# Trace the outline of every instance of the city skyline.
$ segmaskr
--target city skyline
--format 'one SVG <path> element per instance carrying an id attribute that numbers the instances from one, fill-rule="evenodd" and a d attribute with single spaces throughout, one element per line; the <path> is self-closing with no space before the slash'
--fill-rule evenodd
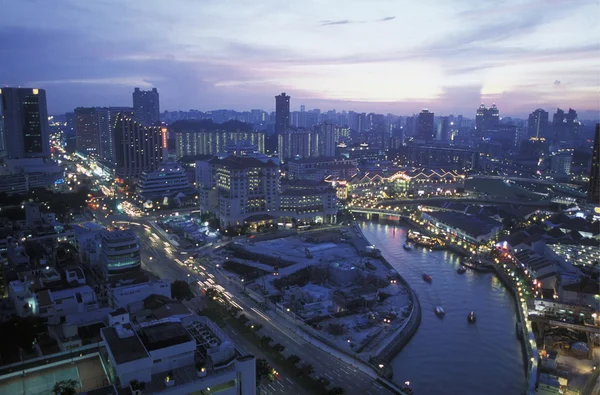
<path id="1" fill-rule="evenodd" d="M 20 61 L 0 65 L 0 85 L 46 88 L 50 113 L 68 112 L 79 106 L 130 105 L 131 90 L 137 86 L 144 90 L 157 87 L 161 95 L 161 106 L 167 110 L 209 110 L 221 108 L 274 110 L 273 94 L 286 91 L 291 97 L 291 111 L 301 107 L 412 115 L 426 107 L 438 114 L 463 114 L 472 117 L 480 103 L 498 105 L 502 116 L 525 117 L 536 109 L 574 108 L 582 115 L 599 111 L 597 96 L 598 45 L 589 33 L 599 6 L 591 1 L 512 1 L 500 7 L 465 0 L 451 4 L 421 4 L 403 8 L 393 1 L 370 3 L 344 2 L 343 8 L 314 2 L 284 5 L 268 1 L 258 5 L 246 2 L 196 4 L 180 1 L 172 5 L 131 2 L 125 5 L 110 0 L 81 4 L 65 0 L 61 8 L 41 2 L 4 1 L 0 6 L 7 17 L 0 24 L 5 42 L 2 56 Z"/>

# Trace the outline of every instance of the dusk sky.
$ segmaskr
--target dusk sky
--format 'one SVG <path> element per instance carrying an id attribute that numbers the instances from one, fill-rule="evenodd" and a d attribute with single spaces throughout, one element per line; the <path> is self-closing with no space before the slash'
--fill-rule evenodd
<path id="1" fill-rule="evenodd" d="M 0 86 L 21 86 L 46 88 L 50 113 L 72 111 L 75 106 L 131 105 L 133 87 L 159 88 L 162 110 L 221 109 L 249 110 L 253 108 L 274 109 L 274 95 L 285 92 L 292 96 L 292 110 L 298 110 L 301 104 L 314 108 L 404 114 L 413 114 L 426 107 L 438 114 L 460 113 L 473 118 L 479 103 L 497 104 L 503 116 L 522 116 L 541 106 L 552 113 L 556 107 L 574 107 L 579 113 L 600 111 L 600 54 L 599 43 L 600 10 L 598 0 L 512 0 L 508 1 L 438 0 L 320 0 L 289 1 L 279 0 L 0 0 Z"/>

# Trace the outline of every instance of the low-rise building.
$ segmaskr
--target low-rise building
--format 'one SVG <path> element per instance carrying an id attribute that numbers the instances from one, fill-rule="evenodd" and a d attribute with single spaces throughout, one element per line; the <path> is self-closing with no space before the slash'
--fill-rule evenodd
<path id="1" fill-rule="evenodd" d="M 283 190 L 280 195 L 280 215 L 285 218 L 293 218 L 296 220 L 305 222 L 336 223 L 336 218 L 338 210 L 337 203 L 336 190 L 324 182 L 319 182 L 303 180 L 298 180 L 294 181 L 290 181 L 282 185 Z"/>
<path id="2" fill-rule="evenodd" d="M 109 279 L 109 282 L 104 287 L 101 295 L 105 300 L 106 303 L 114 308 L 127 308 L 132 312 L 136 312 L 143 308 L 143 301 L 151 295 L 158 295 L 171 298 L 171 287 L 168 280 L 151 280 L 142 272 L 126 274 Z"/>
<path id="3" fill-rule="evenodd" d="M 157 170 L 150 172 L 143 172 L 138 180 L 136 193 L 138 199 L 138 203 L 148 210 L 156 207 L 167 206 L 171 204 L 171 200 L 179 206 L 185 206 L 197 203 L 195 197 L 198 195 L 196 191 L 189 183 L 185 169 L 181 165 L 173 163 L 162 164 Z"/>
<path id="4" fill-rule="evenodd" d="M 436 211 L 434 212 L 423 212 L 422 218 L 443 231 L 454 236 L 464 240 L 469 243 L 478 244 L 488 241 L 496 237 L 502 229 L 502 223 L 490 217 L 475 215 L 469 215 L 455 212 L 445 211 Z"/>
<path id="5" fill-rule="evenodd" d="M 218 392 L 227 395 L 256 393 L 256 381 L 255 358 L 251 356 L 236 358 L 233 344 L 220 329 L 205 317 L 191 316 L 181 319 L 172 318 L 140 324 L 130 322 L 125 314 L 119 314 L 112 322 L 111 326 L 101 329 L 101 334 L 106 346 L 106 357 L 110 362 L 109 366 L 117 380 L 116 386 L 126 389 L 134 380 L 145 384 L 145 391 L 151 393 L 158 392 L 169 394 Z"/>

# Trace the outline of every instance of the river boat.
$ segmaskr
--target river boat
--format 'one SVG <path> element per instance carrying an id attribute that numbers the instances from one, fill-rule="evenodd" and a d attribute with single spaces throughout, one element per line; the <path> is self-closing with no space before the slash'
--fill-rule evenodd
<path id="1" fill-rule="evenodd" d="M 468 269 L 464 266 L 462 266 L 458 268 L 457 271 L 458 274 L 464 274 L 467 270 Z"/>
<path id="2" fill-rule="evenodd" d="M 445 310 L 440 306 L 436 306 L 435 310 L 435 314 L 439 317 L 441 318 L 445 316 Z"/>
<path id="3" fill-rule="evenodd" d="M 476 317 L 474 311 L 471 311 L 468 315 L 468 322 L 471 323 L 475 323 L 476 321 Z"/>
<path id="4" fill-rule="evenodd" d="M 424 281 L 428 282 L 432 282 L 432 278 L 431 276 L 427 274 L 423 274 L 423 277 Z"/>
<path id="5" fill-rule="evenodd" d="M 403 246 L 403 249 L 408 251 L 412 249 L 411 248 L 408 244 L 405 243 Z"/>

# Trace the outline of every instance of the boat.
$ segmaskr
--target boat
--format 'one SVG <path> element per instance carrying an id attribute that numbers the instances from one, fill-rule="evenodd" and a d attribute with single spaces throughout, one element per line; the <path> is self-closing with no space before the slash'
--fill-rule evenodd
<path id="1" fill-rule="evenodd" d="M 474 311 L 471 311 L 468 315 L 468 322 L 471 323 L 475 323 L 476 319 L 476 317 Z"/>
<path id="2" fill-rule="evenodd" d="M 408 244 L 405 243 L 403 246 L 403 249 L 408 251 L 412 249 L 411 248 Z"/>
<path id="3" fill-rule="evenodd" d="M 458 274 L 464 274 L 467 270 L 468 269 L 464 266 L 462 266 L 458 268 L 457 271 Z"/>
<path id="4" fill-rule="evenodd" d="M 438 306 L 435 308 L 435 312 L 438 317 L 440 317 L 440 318 L 445 316 L 445 310 L 440 306 Z"/>
<path id="5" fill-rule="evenodd" d="M 430 282 L 432 281 L 432 277 L 431 276 L 427 274 L 423 274 L 423 278 L 426 282 Z"/>

